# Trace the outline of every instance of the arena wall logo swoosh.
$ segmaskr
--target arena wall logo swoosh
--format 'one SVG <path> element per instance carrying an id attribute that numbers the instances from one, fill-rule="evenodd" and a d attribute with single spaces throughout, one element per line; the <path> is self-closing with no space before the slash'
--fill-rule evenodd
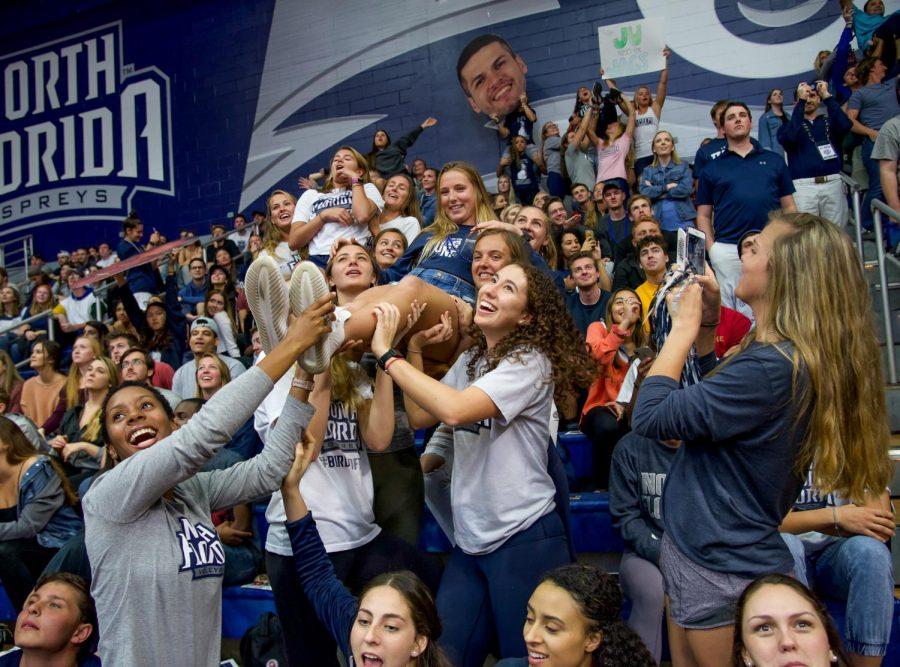
<path id="1" fill-rule="evenodd" d="M 377 6 L 383 21 L 373 23 L 373 12 L 367 7 L 363 10 L 355 3 L 335 3 L 330 0 L 316 0 L 300 3 L 289 0 L 276 0 L 240 200 L 240 209 L 246 208 L 277 182 L 324 150 L 357 131 L 383 118 L 382 113 L 319 120 L 291 127 L 281 127 L 285 120 L 315 98 L 360 72 L 404 53 L 436 41 L 485 26 L 559 8 L 557 0 L 461 0 L 425 3 L 414 0 L 384 0 Z"/>
<path id="2" fill-rule="evenodd" d="M 815 56 L 824 47 L 832 46 L 837 42 L 844 24 L 841 16 L 817 33 L 795 41 L 770 44 L 752 42 L 731 33 L 719 20 L 716 11 L 716 0 L 635 0 L 643 16 L 665 16 L 666 40 L 669 48 L 694 64 L 712 72 L 740 78 L 762 79 L 790 76 L 808 72 Z M 789 10 L 775 11 L 750 10 L 749 16 L 746 7 L 741 8 L 742 13 L 750 20 L 767 27 L 784 27 L 808 18 L 826 4 L 820 0 L 811 0 Z"/>

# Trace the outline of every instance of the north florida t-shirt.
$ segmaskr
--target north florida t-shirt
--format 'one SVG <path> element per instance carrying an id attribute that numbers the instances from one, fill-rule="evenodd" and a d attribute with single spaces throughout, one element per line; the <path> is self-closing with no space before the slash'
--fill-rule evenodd
<path id="1" fill-rule="evenodd" d="M 451 490 L 454 530 L 457 543 L 466 554 L 489 554 L 514 535 L 526 529 L 555 509 L 555 488 L 547 470 L 547 458 L 554 387 L 549 359 L 540 352 L 522 351 L 519 359 L 507 357 L 493 370 L 483 375 L 484 363 L 480 362 L 474 383 L 468 380 L 467 367 L 473 351 L 468 351 L 460 357 L 441 382 L 458 390 L 474 386 L 485 392 L 503 416 L 453 428 L 454 452 Z"/>
<path id="2" fill-rule="evenodd" d="M 305 191 L 298 201 L 291 224 L 306 223 L 328 208 L 343 208 L 349 211 L 352 209 L 352 191 L 347 189 L 335 189 L 328 193 L 311 190 Z M 328 255 L 334 241 L 341 238 L 354 238 L 362 243 L 372 236 L 367 224 L 354 223 L 347 225 L 327 221 L 309 243 L 309 254 L 314 255 Z M 370 183 L 364 183 L 365 196 L 376 205 L 378 212 L 384 209 L 384 201 L 377 187 Z"/>
<path id="3" fill-rule="evenodd" d="M 326 431 L 321 451 L 316 461 L 312 463 L 300 483 L 301 494 L 315 520 L 327 553 L 346 551 L 365 545 L 376 537 L 381 530 L 374 520 L 374 487 L 368 457 L 360 436 L 357 411 L 349 410 L 339 401 L 331 401 Z M 265 516 L 271 523 L 266 542 L 266 550 L 291 556 L 290 540 L 284 523 L 286 519 L 281 491 L 274 493 Z M 369 400 L 373 397 L 371 385 L 366 380 L 357 385 L 356 389 L 364 399 Z"/>

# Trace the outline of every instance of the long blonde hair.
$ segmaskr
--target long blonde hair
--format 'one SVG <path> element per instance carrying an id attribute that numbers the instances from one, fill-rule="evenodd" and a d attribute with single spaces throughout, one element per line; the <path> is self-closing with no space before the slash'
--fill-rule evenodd
<path id="1" fill-rule="evenodd" d="M 80 403 L 80 394 L 82 375 L 79 366 L 73 362 L 70 368 L 65 387 L 67 409 L 71 409 Z M 98 339 L 82 335 L 77 337 L 75 343 L 79 340 L 84 340 L 88 341 L 95 359 L 102 357 L 102 349 Z"/>
<path id="2" fill-rule="evenodd" d="M 367 158 L 354 148 L 346 145 L 338 148 L 333 155 L 342 150 L 348 151 L 353 155 L 358 167 L 363 172 L 358 179 L 363 183 L 367 183 L 370 181 L 369 176 L 369 168 Z M 329 175 L 321 191 L 327 193 L 334 189 L 335 185 L 333 179 L 333 175 L 329 170 Z"/>
<path id="3" fill-rule="evenodd" d="M 228 366 L 219 355 L 213 352 L 208 352 L 201 355 L 196 361 L 194 378 L 196 389 L 196 398 L 203 398 L 201 389 L 198 378 L 200 362 L 204 359 L 209 358 L 215 360 L 221 377 L 222 387 L 231 381 L 231 374 Z"/>
<path id="4" fill-rule="evenodd" d="M 768 301 L 759 331 L 771 330 L 778 338 L 793 343 L 794 389 L 799 415 L 810 417 L 797 462 L 799 473 L 813 465 L 813 482 L 824 493 L 835 491 L 854 502 L 864 502 L 867 493 L 878 495 L 886 488 L 894 471 L 888 455 L 889 429 L 886 411 L 880 349 L 876 336 L 868 285 L 848 236 L 831 222 L 809 213 L 775 213 L 769 218 L 790 228 L 789 232 L 775 238 L 769 258 Z M 801 388 L 798 381 L 802 367 L 809 379 Z"/>
<path id="5" fill-rule="evenodd" d="M 82 440 L 98 445 L 102 444 L 101 433 L 101 425 L 100 416 L 103 410 L 98 408 L 87 423 L 82 430 Z M 108 357 L 104 356 L 100 356 L 95 359 L 102 361 L 107 370 L 109 381 L 108 389 L 115 387 L 119 384 L 119 372 L 117 367 L 113 361 Z"/>
<path id="6" fill-rule="evenodd" d="M 353 412 L 359 413 L 368 401 L 359 390 L 359 386 L 371 382 L 362 367 L 357 364 L 351 365 L 346 355 L 336 355 L 332 357 L 330 368 L 332 383 L 331 400 L 340 402 L 348 413 Z"/>
<path id="7" fill-rule="evenodd" d="M 456 171 L 462 173 L 474 187 L 476 198 L 476 210 L 475 214 L 476 222 L 485 222 L 495 219 L 496 215 L 490 205 L 490 197 L 478 172 L 471 164 L 459 161 L 445 163 L 438 176 L 436 189 L 438 193 L 438 209 L 433 224 L 425 228 L 421 233 L 428 233 L 432 235 L 423 248 L 419 259 L 419 263 L 429 256 L 444 239 L 456 232 L 459 228 L 449 217 L 446 212 L 440 204 L 440 196 L 441 182 L 446 174 L 451 171 Z"/>
<path id="8" fill-rule="evenodd" d="M 284 190 L 276 189 L 270 193 L 266 203 L 266 217 L 264 225 L 265 229 L 262 239 L 262 249 L 273 255 L 276 247 L 285 239 L 282 232 L 277 226 L 272 219 L 271 210 L 271 202 L 274 197 L 278 195 L 286 196 L 295 206 L 297 202 L 297 198 L 292 194 Z"/>

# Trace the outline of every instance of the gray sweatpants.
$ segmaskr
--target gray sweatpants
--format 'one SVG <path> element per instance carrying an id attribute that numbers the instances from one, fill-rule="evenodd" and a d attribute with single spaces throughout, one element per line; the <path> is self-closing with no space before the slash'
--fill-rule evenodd
<path id="1" fill-rule="evenodd" d="M 632 552 L 626 552 L 621 559 L 619 569 L 619 580 L 623 593 L 631 602 L 631 612 L 627 622 L 629 627 L 637 633 L 657 662 L 661 660 L 662 646 L 662 628 L 664 620 L 664 586 L 662 574 L 656 565 Z"/>

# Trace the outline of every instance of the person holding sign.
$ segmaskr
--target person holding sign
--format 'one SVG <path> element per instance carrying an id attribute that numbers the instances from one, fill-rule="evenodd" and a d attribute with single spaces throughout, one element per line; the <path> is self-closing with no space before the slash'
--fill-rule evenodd
<path id="1" fill-rule="evenodd" d="M 651 95 L 649 86 L 645 85 L 639 86 L 635 92 L 633 101 L 635 108 L 635 118 L 634 141 L 635 155 L 634 170 L 636 181 L 640 181 L 643 170 L 654 161 L 653 141 L 658 130 L 663 105 L 666 98 L 669 73 L 668 64 L 670 49 L 664 48 L 663 53 L 665 60 L 665 66 L 660 75 L 655 100 Z"/>
<path id="2" fill-rule="evenodd" d="M 817 81 L 814 89 L 808 83 L 801 83 L 797 90 L 797 101 L 789 122 L 778 129 L 777 138 L 784 148 L 788 158 L 788 168 L 796 191 L 794 196 L 797 210 L 821 216 L 842 227 L 847 225 L 848 208 L 841 177 L 841 144 L 843 137 L 852 129 L 852 122 L 829 91 L 827 82 Z M 819 116 L 818 111 L 823 103 L 828 112 Z"/>

